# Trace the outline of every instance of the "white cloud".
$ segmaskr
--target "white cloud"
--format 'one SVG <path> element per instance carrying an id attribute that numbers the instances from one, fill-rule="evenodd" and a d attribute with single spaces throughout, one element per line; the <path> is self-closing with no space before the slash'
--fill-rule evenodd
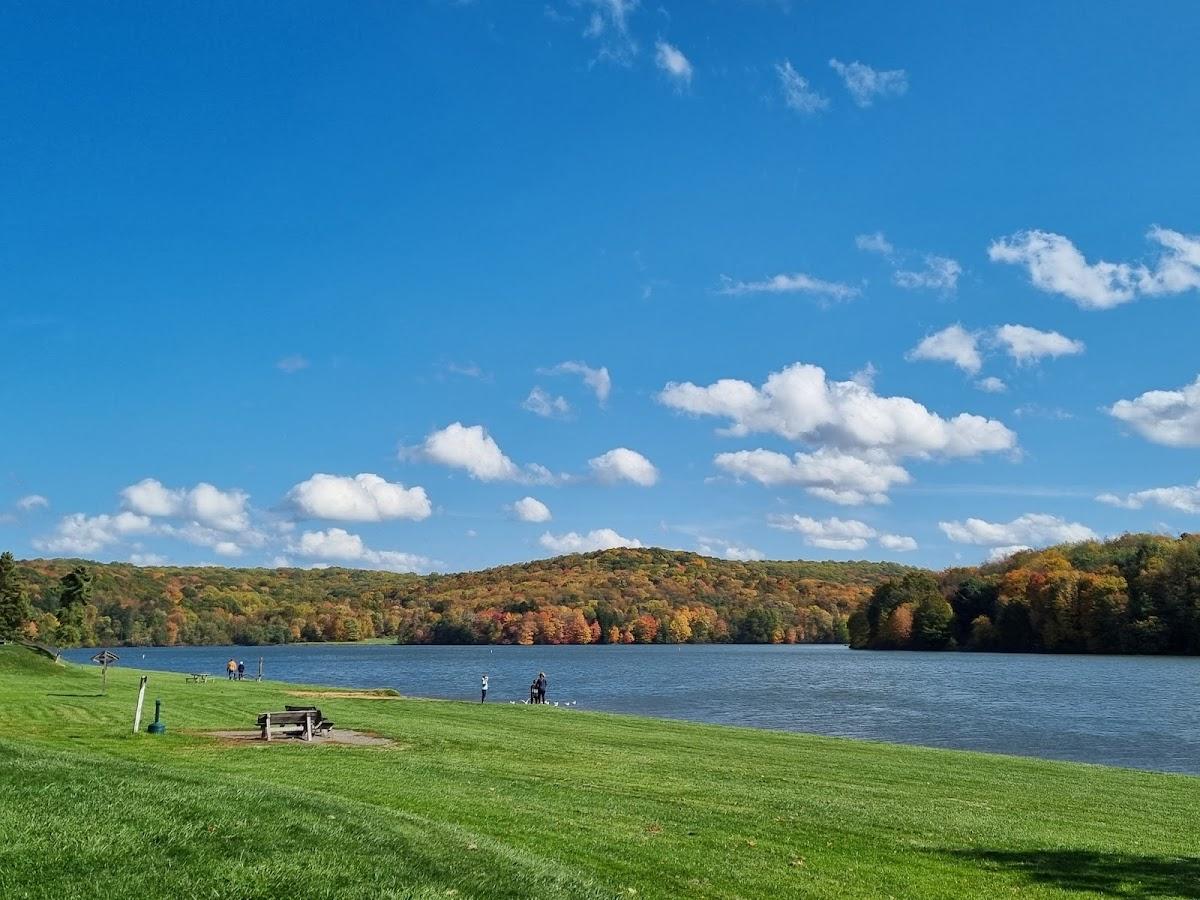
<path id="1" fill-rule="evenodd" d="M 657 482 L 659 475 L 657 468 L 642 454 L 620 446 L 589 460 L 589 467 L 593 475 L 600 481 L 611 484 L 621 481 L 626 481 L 645 487 L 653 486 Z"/>
<path id="2" fill-rule="evenodd" d="M 881 547 L 897 552 L 908 552 L 918 550 L 918 543 L 913 537 L 901 535 L 884 533 L 879 536 L 878 541 Z"/>
<path id="3" fill-rule="evenodd" d="M 760 448 L 719 454 L 714 459 L 715 466 L 739 478 L 749 478 L 766 485 L 795 484 L 804 486 L 810 494 L 832 502 L 847 505 L 878 504 L 887 502 L 887 493 L 894 484 L 907 484 L 911 479 L 907 471 L 880 452 L 853 454 L 823 447 L 812 453 L 797 452 L 790 458 L 784 454 Z"/>
<path id="4" fill-rule="evenodd" d="M 699 544 L 698 551 L 702 556 L 718 557 L 730 560 L 743 562 L 758 561 L 765 559 L 765 554 L 755 548 L 733 544 L 724 541 L 706 540 Z"/>
<path id="5" fill-rule="evenodd" d="M 1102 494 L 1096 497 L 1097 501 L 1122 508 L 1136 510 L 1141 509 L 1148 505 L 1154 505 L 1180 512 L 1192 514 L 1200 514 L 1200 480 L 1195 486 L 1183 485 L 1148 489 L 1120 496 L 1112 493 Z"/>
<path id="6" fill-rule="evenodd" d="M 1022 231 L 993 242 L 988 251 L 991 261 L 1022 265 L 1027 269 L 1034 286 L 1045 292 L 1062 294 L 1084 309 L 1108 309 L 1142 296 L 1179 293 L 1200 287 L 1200 237 L 1154 226 L 1147 237 L 1162 248 L 1153 266 L 1102 261 L 1090 263 L 1068 238 L 1058 234 L 1037 230 Z"/>
<path id="7" fill-rule="evenodd" d="M 1048 356 L 1053 358 L 1083 353 L 1085 349 L 1083 342 L 1071 339 L 1055 331 L 1042 331 L 1031 327 L 1020 325 L 1006 324 L 996 329 L 995 338 L 1012 358 L 1022 364 L 1035 361 Z"/>
<path id="8" fill-rule="evenodd" d="M 160 567 L 168 565 L 168 560 L 166 557 L 152 553 L 135 552 L 130 554 L 128 561 L 132 564 L 137 566 L 154 567 Z"/>
<path id="9" fill-rule="evenodd" d="M 958 279 L 962 272 L 961 266 L 955 259 L 934 255 L 926 255 L 924 259 L 925 267 L 920 270 L 901 270 L 893 273 L 893 281 L 903 288 L 917 290 L 922 289 L 953 293 L 956 289 Z"/>
<path id="10" fill-rule="evenodd" d="M 19 499 L 16 503 L 16 507 L 23 512 L 28 512 L 49 507 L 49 502 L 47 498 L 38 494 L 30 494 Z"/>
<path id="11" fill-rule="evenodd" d="M 1155 390 L 1146 392 L 1131 400 L 1120 400 L 1108 409 L 1109 414 L 1127 424 L 1145 438 L 1155 443 L 1177 447 L 1189 447 L 1200 446 L 1200 375 L 1194 382 L 1177 390 Z"/>
<path id="12" fill-rule="evenodd" d="M 989 562 L 999 562 L 1019 552 L 1033 549 L 1026 545 L 1011 545 L 992 548 L 987 557 Z"/>
<path id="13" fill-rule="evenodd" d="M 689 383 L 669 383 L 657 397 L 662 404 L 686 413 L 727 418 L 731 424 L 723 433 L 740 436 L 761 431 L 852 452 L 875 450 L 886 452 L 893 459 L 909 456 L 967 457 L 1015 448 L 1017 436 L 999 421 L 963 413 L 946 420 L 910 398 L 878 396 L 870 386 L 851 381 L 830 382 L 820 367 L 798 363 L 771 374 L 760 388 L 741 380 L 723 379 L 705 387 Z"/>
<path id="14" fill-rule="evenodd" d="M 1006 383 L 1000 378 L 994 376 L 990 376 L 976 382 L 976 387 L 980 390 L 986 393 L 1002 393 L 1006 392 L 1008 388 Z"/>
<path id="15" fill-rule="evenodd" d="M 611 392 L 612 382 L 610 374 L 607 367 L 594 368 L 581 361 L 567 361 L 558 364 L 550 369 L 544 370 L 546 374 L 574 374 L 580 376 L 588 388 L 592 390 L 601 406 L 605 405 Z"/>
<path id="16" fill-rule="evenodd" d="M 666 73 L 679 88 L 690 86 L 693 75 L 693 66 L 684 54 L 676 47 L 664 41 L 659 40 L 656 44 L 655 62 L 657 67 Z"/>
<path id="17" fill-rule="evenodd" d="M 423 446 L 425 457 L 438 464 L 466 470 L 474 478 L 484 481 L 517 479 L 520 470 L 501 450 L 499 446 L 482 425 L 466 426 L 457 421 L 445 428 L 428 435 Z"/>
<path id="18" fill-rule="evenodd" d="M 241 555 L 243 551 L 241 547 L 236 543 L 231 541 L 220 541 L 213 545 L 213 550 L 220 555 L 235 557 Z"/>
<path id="19" fill-rule="evenodd" d="M 878 532 L 868 524 L 857 520 L 843 520 L 836 517 L 820 520 L 798 515 L 774 515 L 768 520 L 771 527 L 782 530 L 800 533 L 806 545 L 835 550 L 862 550 L 867 546 L 869 541 L 878 537 Z"/>
<path id="20" fill-rule="evenodd" d="M 310 366 L 310 361 L 302 355 L 295 354 L 285 357 L 277 361 L 276 367 L 287 374 L 293 374 Z"/>
<path id="21" fill-rule="evenodd" d="M 811 114 L 828 108 L 830 101 L 812 88 L 807 80 L 795 70 L 788 60 L 775 66 L 784 100 L 786 106 L 796 112 L 803 114 Z"/>
<path id="22" fill-rule="evenodd" d="M 978 348 L 978 335 L 965 329 L 958 323 L 926 337 L 906 355 L 909 360 L 942 361 L 950 362 L 969 374 L 977 374 L 982 366 L 982 358 Z"/>
<path id="23" fill-rule="evenodd" d="M 806 293 L 828 297 L 837 300 L 846 300 L 860 295 L 859 289 L 842 283 L 822 280 L 802 273 L 776 275 L 764 280 L 748 282 L 736 282 L 723 275 L 720 293 L 733 296 L 758 293 Z"/>
<path id="24" fill-rule="evenodd" d="M 530 496 L 527 496 L 513 503 L 512 510 L 519 521 L 537 523 L 550 521 L 552 517 L 551 512 L 546 504 Z"/>
<path id="25" fill-rule="evenodd" d="M 1079 523 L 1068 522 L 1061 518 L 1046 514 L 1025 514 L 1007 523 L 993 523 L 977 518 L 969 518 L 964 521 L 939 521 L 939 527 L 950 540 L 959 543 L 996 547 L 1015 545 L 1046 545 L 1094 540 L 1099 537 L 1091 528 Z"/>
<path id="26" fill-rule="evenodd" d="M 889 258 L 894 254 L 895 249 L 881 230 L 870 234 L 861 234 L 856 236 L 855 241 L 856 247 L 860 250 L 877 254 Z"/>
<path id="27" fill-rule="evenodd" d="M 379 551 L 367 547 L 360 536 L 338 528 L 331 528 L 324 531 L 307 531 L 302 533 L 298 540 L 287 547 L 289 553 L 326 562 L 350 563 L 365 568 L 375 568 L 399 572 L 428 572 L 436 566 L 435 561 L 423 556 L 395 551 Z"/>
<path id="28" fill-rule="evenodd" d="M 561 418 L 567 416 L 571 410 L 570 404 L 565 397 L 551 395 L 539 386 L 535 386 L 521 405 L 524 409 L 544 418 Z"/>
<path id="29" fill-rule="evenodd" d="M 627 66 L 637 54 L 639 48 L 630 31 L 629 18 L 638 6 L 638 0 L 581 0 L 591 10 L 584 32 L 585 36 L 596 40 L 600 43 L 599 58 Z"/>
<path id="30" fill-rule="evenodd" d="M 842 78 L 855 103 L 863 108 L 871 106 L 876 98 L 897 97 L 906 93 L 908 88 L 907 72 L 903 69 L 889 70 L 877 70 L 861 62 L 843 63 L 836 59 L 831 59 L 829 64 Z"/>
<path id="31" fill-rule="evenodd" d="M 32 541 L 34 547 L 41 551 L 58 554 L 80 555 L 93 554 L 108 546 L 118 543 L 131 535 L 149 533 L 153 527 L 150 517 L 126 511 L 115 515 L 102 514 L 90 517 L 82 513 L 71 514 L 61 519 L 53 536 Z"/>
<path id="32" fill-rule="evenodd" d="M 374 522 L 397 519 L 422 520 L 430 516 L 432 511 L 430 500 L 422 487 L 407 488 L 402 484 L 389 482 L 379 475 L 363 472 L 353 477 L 317 473 L 292 488 L 287 495 L 290 503 L 302 517 L 343 521 Z"/>
<path id="33" fill-rule="evenodd" d="M 544 548 L 556 554 L 582 553 L 624 547 L 638 548 L 643 546 L 641 542 L 635 539 L 626 538 L 610 528 L 595 529 L 583 535 L 576 532 L 557 535 L 547 532 L 540 537 L 539 542 Z"/>
<path id="34" fill-rule="evenodd" d="M 141 515 L 155 517 L 190 518 L 202 525 L 224 531 L 238 532 L 250 529 L 247 506 L 249 495 L 238 489 L 223 491 L 208 483 L 202 482 L 191 488 L 168 488 L 156 479 L 147 478 L 122 490 L 121 495 L 126 509 Z"/>

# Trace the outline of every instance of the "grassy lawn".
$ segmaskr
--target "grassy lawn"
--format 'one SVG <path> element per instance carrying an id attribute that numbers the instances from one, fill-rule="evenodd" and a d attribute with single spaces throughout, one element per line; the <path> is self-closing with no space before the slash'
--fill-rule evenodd
<path id="1" fill-rule="evenodd" d="M 108 695 L 100 697 L 98 669 L 56 665 L 21 648 L 0 646 L 0 897 L 166 896 L 181 897 L 939 897 L 1057 896 L 1200 897 L 1200 778 L 541 708 L 385 698 L 315 700 L 335 723 L 392 738 L 387 747 L 230 744 L 203 732 L 252 727 L 256 713 L 301 702 L 280 682 L 185 684 L 182 674 L 150 673 L 147 709 L 161 696 L 169 731 L 165 737 L 130 734 L 138 672 L 110 669 Z"/>

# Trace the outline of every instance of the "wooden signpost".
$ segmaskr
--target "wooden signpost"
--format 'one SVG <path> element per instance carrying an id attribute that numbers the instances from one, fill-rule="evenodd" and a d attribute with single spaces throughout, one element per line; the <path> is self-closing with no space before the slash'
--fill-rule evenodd
<path id="1" fill-rule="evenodd" d="M 106 693 L 107 671 L 108 666 L 119 661 L 119 656 L 106 649 L 92 656 L 90 660 L 102 666 L 102 693 Z"/>

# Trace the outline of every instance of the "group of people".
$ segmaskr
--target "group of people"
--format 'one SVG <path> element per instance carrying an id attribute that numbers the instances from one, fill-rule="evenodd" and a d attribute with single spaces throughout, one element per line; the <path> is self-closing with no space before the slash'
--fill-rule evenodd
<path id="1" fill-rule="evenodd" d="M 227 680 L 244 680 L 245 674 L 245 662 L 236 660 L 231 658 L 226 664 L 227 676 Z"/>
<path id="2" fill-rule="evenodd" d="M 530 686 L 529 704 L 546 704 L 548 680 L 544 672 L 540 672 Z M 489 676 L 485 672 L 481 677 L 481 703 L 486 702 L 489 685 Z"/>

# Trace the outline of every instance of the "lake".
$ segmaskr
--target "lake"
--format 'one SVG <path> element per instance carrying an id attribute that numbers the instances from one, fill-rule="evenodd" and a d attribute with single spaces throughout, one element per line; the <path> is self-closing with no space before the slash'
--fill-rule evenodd
<path id="1" fill-rule="evenodd" d="M 115 648 L 123 665 L 180 672 L 221 673 L 230 656 L 246 661 L 248 674 L 256 672 L 260 656 L 268 679 L 363 688 L 390 687 L 409 695 L 477 701 L 480 674 L 490 675 L 489 702 L 521 701 L 539 670 L 548 673 L 550 701 L 578 703 L 577 708 L 924 745 L 995 752 L 1200 774 L 1200 659 L 1185 658 L 852 651 L 843 646 L 735 645 L 551 646 L 403 646 L 376 644 L 310 644 L 260 647 Z M 96 649 L 66 651 L 67 658 L 86 662 Z"/>

